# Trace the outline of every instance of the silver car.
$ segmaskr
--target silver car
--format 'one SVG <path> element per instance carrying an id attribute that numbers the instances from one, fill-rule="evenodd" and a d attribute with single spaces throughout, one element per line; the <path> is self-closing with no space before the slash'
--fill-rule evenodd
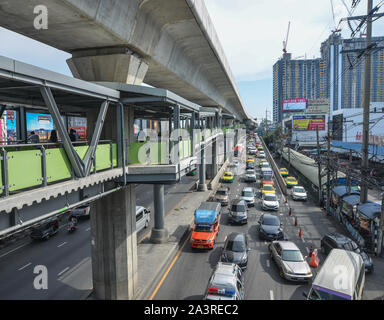
<path id="1" fill-rule="evenodd" d="M 307 201 L 307 193 L 303 186 L 294 186 L 292 192 L 292 199 L 295 200 L 302 200 Z"/>
<path id="2" fill-rule="evenodd" d="M 273 194 L 267 193 L 268 194 L 263 194 L 262 201 L 262 209 L 265 210 L 273 210 L 278 211 L 279 209 L 279 201 L 276 195 L 277 194 Z"/>
<path id="3" fill-rule="evenodd" d="M 273 241 L 269 246 L 271 257 L 275 262 L 280 271 L 280 276 L 288 280 L 295 281 L 308 281 L 312 279 L 313 275 L 311 269 L 306 260 L 307 257 L 303 257 L 300 250 L 293 242 L 287 241 Z"/>

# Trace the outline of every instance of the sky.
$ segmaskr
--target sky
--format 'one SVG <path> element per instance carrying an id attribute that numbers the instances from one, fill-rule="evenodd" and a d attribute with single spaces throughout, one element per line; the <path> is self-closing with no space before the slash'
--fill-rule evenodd
<path id="1" fill-rule="evenodd" d="M 320 46 L 327 38 L 339 23 L 340 19 L 347 16 L 353 0 L 210 0 L 204 0 L 234 76 L 244 105 L 247 111 L 252 117 L 260 119 L 265 117 L 267 109 L 269 119 L 272 119 L 272 96 L 273 92 L 272 75 L 273 64 L 282 56 L 283 42 L 286 36 L 289 20 L 291 23 L 287 49 L 291 53 L 293 58 L 299 57 L 316 58 L 320 57 Z M 63 52 L 10 31 L 0 28 L 0 55 L 5 56 L 71 76 L 66 60 L 71 57 L 68 53 Z M 373 35 L 384 35 L 384 18 L 373 23 Z M 352 15 L 363 15 L 366 11 L 366 0 L 361 0 Z M 349 38 L 351 32 L 345 22 L 341 25 L 343 38 Z M 331 3 L 333 3 L 335 15 L 333 20 Z M 374 5 L 384 2 L 380 0 L 373 0 Z M 384 4 L 380 11 L 384 11 Z"/>

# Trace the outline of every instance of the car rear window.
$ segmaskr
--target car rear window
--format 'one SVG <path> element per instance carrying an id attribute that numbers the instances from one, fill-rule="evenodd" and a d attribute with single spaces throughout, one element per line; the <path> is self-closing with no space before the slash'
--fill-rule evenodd
<path id="1" fill-rule="evenodd" d="M 234 239 L 236 240 L 229 240 L 227 243 L 226 250 L 232 251 L 235 252 L 244 252 L 245 250 L 245 245 L 244 241 L 238 240 Z"/>
<path id="2" fill-rule="evenodd" d="M 277 226 L 281 224 L 280 223 L 277 217 L 273 217 L 269 216 L 268 217 L 264 217 L 263 220 L 263 225 Z"/>
<path id="3" fill-rule="evenodd" d="M 244 205 L 232 205 L 231 210 L 231 211 L 238 212 L 244 212 L 246 210 Z"/>

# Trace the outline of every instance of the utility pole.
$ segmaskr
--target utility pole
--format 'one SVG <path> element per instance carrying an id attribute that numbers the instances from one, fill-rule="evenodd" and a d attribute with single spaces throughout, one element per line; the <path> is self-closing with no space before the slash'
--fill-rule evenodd
<path id="1" fill-rule="evenodd" d="M 319 203 L 321 203 L 322 195 L 322 191 L 321 174 L 321 156 L 319 138 L 319 132 L 318 127 L 317 125 L 316 130 L 317 143 L 318 165 L 318 199 Z"/>
<path id="2" fill-rule="evenodd" d="M 363 122 L 362 153 L 361 172 L 361 176 L 360 183 L 361 185 L 360 202 L 364 204 L 367 200 L 368 192 L 368 187 L 366 179 L 366 175 L 368 174 L 369 168 L 368 152 L 369 142 L 370 101 L 371 83 L 371 53 L 369 50 L 371 44 L 372 32 L 372 16 L 370 15 L 373 7 L 373 0 L 367 0 L 367 26 L 366 47 L 367 51 L 365 54 L 365 82 L 363 108 Z"/>
<path id="3" fill-rule="evenodd" d="M 330 159 L 331 139 L 330 120 L 330 116 L 328 116 L 328 126 L 327 131 L 328 129 L 327 138 L 327 192 L 326 207 L 326 211 L 327 215 L 329 215 L 330 201 Z"/>
<path id="4" fill-rule="evenodd" d="M 350 149 L 349 156 L 349 170 L 347 170 L 347 181 L 348 191 L 348 195 L 350 195 L 351 191 L 351 184 L 352 180 L 350 176 L 351 172 L 352 164 L 352 149 Z"/>

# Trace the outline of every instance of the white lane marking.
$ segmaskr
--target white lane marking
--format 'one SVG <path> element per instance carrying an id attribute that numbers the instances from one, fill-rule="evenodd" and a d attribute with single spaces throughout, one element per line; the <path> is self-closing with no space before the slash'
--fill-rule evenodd
<path id="1" fill-rule="evenodd" d="M 68 243 L 67 242 L 63 242 L 63 243 L 57 246 L 57 248 L 59 248 L 64 245 Z"/>
<path id="2" fill-rule="evenodd" d="M 59 273 L 58 276 L 60 276 L 64 273 L 69 270 L 69 267 L 67 267 Z"/>
<path id="3" fill-rule="evenodd" d="M 29 263 L 22 267 L 17 270 L 20 271 L 31 265 L 31 262 L 29 262 Z"/>
<path id="4" fill-rule="evenodd" d="M 268 258 L 266 262 L 268 268 L 269 266 L 270 268 L 270 260 Z"/>
<path id="5" fill-rule="evenodd" d="M 85 230 L 87 232 L 88 230 L 89 232 L 91 228 L 90 227 Z"/>
<path id="6" fill-rule="evenodd" d="M 274 295 L 273 290 L 270 290 L 270 300 L 274 300 Z"/>
<path id="7" fill-rule="evenodd" d="M 22 245 L 18 247 L 14 248 L 16 249 L 11 250 L 8 252 L 1 255 L 0 254 L 0 258 L 1 258 L 9 254 L 10 253 L 11 253 L 19 249 L 20 248 L 21 248 L 27 245 L 28 244 L 23 244 L 25 245 Z"/>

